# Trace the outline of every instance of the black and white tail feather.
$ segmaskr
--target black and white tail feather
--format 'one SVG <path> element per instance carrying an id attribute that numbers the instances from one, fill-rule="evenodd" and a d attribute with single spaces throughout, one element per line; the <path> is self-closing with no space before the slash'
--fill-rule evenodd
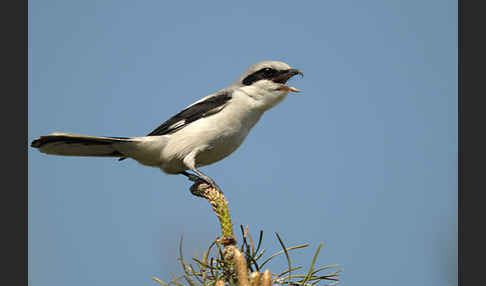
<path id="1" fill-rule="evenodd" d="M 123 157 L 124 155 L 114 148 L 114 143 L 122 143 L 131 142 L 131 138 L 119 137 L 102 137 L 63 133 L 52 133 L 52 134 L 40 137 L 34 140 L 31 144 L 32 147 L 38 148 L 40 152 L 53 155 L 72 156 L 108 157 Z"/>

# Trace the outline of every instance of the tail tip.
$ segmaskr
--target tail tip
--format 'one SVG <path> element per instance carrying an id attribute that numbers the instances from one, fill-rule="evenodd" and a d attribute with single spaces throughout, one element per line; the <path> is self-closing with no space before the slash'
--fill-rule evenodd
<path id="1" fill-rule="evenodd" d="M 39 137 L 35 139 L 31 142 L 30 146 L 36 148 L 37 148 L 41 147 L 42 143 L 41 142 L 41 138 Z"/>

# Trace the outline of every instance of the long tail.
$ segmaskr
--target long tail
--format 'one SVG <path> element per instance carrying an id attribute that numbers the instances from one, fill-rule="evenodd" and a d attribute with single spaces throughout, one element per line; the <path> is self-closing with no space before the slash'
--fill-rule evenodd
<path id="1" fill-rule="evenodd" d="M 117 137 L 101 137 L 62 133 L 54 133 L 44 136 L 40 136 L 31 143 L 31 147 L 38 148 L 40 152 L 48 154 L 70 156 L 85 156 L 108 157 L 124 157 L 126 156 L 114 148 L 115 143 L 131 142 L 131 138 Z"/>

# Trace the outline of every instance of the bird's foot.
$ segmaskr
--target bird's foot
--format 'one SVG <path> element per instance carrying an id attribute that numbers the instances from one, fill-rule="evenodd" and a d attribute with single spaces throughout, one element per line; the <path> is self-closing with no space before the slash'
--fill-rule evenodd
<path id="1" fill-rule="evenodd" d="M 208 183 L 201 179 L 197 181 L 190 187 L 190 192 L 195 196 L 206 198 L 207 195 L 207 191 L 212 188 Z"/>
<path id="2" fill-rule="evenodd" d="M 223 194 L 222 190 L 220 188 L 216 183 L 212 184 L 205 181 L 204 179 L 200 178 L 200 180 L 196 181 L 190 189 L 193 194 L 197 196 L 201 196 L 202 195 L 198 195 L 206 191 L 206 190 L 211 189 L 215 190 L 221 194 Z"/>
<path id="3" fill-rule="evenodd" d="M 197 183 L 201 183 L 201 182 L 205 183 L 205 181 L 203 179 L 196 175 L 188 173 L 186 176 L 187 176 L 190 181 Z"/>
<path id="4" fill-rule="evenodd" d="M 181 174 L 185 175 L 190 181 L 194 182 L 193 187 L 192 185 L 190 189 L 192 194 L 198 196 L 202 196 L 201 194 L 208 189 L 211 188 L 217 191 L 222 194 L 224 194 L 223 193 L 220 187 L 212 180 L 210 178 L 207 180 L 196 175 L 186 172 L 182 172 Z"/>
<path id="5" fill-rule="evenodd" d="M 212 182 L 206 182 L 204 179 L 200 178 L 200 180 L 196 181 L 195 181 L 193 186 L 197 187 L 197 188 L 206 190 L 209 189 L 213 189 L 222 194 L 223 194 L 223 190 L 222 192 L 221 189 L 216 183 Z"/>

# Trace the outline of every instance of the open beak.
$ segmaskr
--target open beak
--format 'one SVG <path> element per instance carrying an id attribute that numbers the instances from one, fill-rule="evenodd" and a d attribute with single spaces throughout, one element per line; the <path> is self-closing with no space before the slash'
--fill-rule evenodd
<path id="1" fill-rule="evenodd" d="M 278 89 L 283 90 L 295 92 L 300 92 L 300 90 L 295 88 L 295 87 L 285 85 L 288 80 L 292 77 L 296 75 L 300 75 L 302 77 L 304 76 L 302 72 L 300 70 L 296 69 L 288 69 L 290 70 L 283 71 L 281 72 L 273 78 L 273 81 L 277 83 L 281 83 L 282 85 L 283 86 Z"/>

